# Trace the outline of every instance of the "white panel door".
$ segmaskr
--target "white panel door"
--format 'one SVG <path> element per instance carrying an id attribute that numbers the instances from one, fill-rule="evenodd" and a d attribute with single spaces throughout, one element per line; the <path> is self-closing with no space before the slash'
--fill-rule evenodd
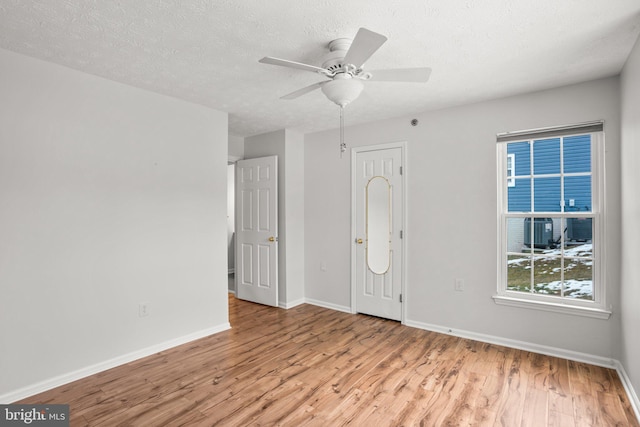
<path id="1" fill-rule="evenodd" d="M 355 310 L 357 312 L 395 320 L 402 320 L 402 300 L 403 250 L 402 240 L 404 196 L 402 171 L 403 147 L 355 152 L 353 167 L 353 208 L 354 244 L 353 270 Z"/>
<path id="2" fill-rule="evenodd" d="M 236 292 L 238 298 L 272 306 L 278 306 L 278 287 L 277 256 L 278 250 L 277 219 L 277 156 L 270 156 L 261 158 L 241 160 L 236 163 Z"/>

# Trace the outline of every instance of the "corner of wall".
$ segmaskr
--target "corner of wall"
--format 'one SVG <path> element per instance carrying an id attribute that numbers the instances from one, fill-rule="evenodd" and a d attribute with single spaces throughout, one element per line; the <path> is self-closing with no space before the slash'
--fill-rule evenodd
<path id="1" fill-rule="evenodd" d="M 640 37 L 636 42 L 628 58 L 621 74 L 620 93 L 621 103 L 621 226 L 624 231 L 621 238 L 621 271 L 620 275 L 621 299 L 621 340 L 620 359 L 625 375 L 625 385 L 636 400 L 636 413 L 640 419 L 640 404 L 636 394 L 640 387 L 640 342 L 637 337 L 640 326 L 640 266 L 637 261 L 640 257 L 640 249 L 637 244 L 640 239 L 640 225 L 637 218 L 640 213 L 640 196 L 637 191 L 640 184 L 640 172 L 637 167 L 640 161 Z"/>

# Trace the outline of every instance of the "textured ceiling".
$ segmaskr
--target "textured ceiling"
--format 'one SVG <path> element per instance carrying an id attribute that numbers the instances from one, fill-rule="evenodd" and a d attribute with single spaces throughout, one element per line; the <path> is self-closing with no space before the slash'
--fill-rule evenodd
<path id="1" fill-rule="evenodd" d="M 331 39 L 354 36 L 360 26 L 385 35 L 390 38 L 366 65 L 367 69 L 418 67 L 428 66 L 434 69 L 428 84 L 412 83 L 367 82 L 364 93 L 346 108 L 346 124 L 360 123 L 569 84 L 618 74 L 640 32 L 640 0 L 365 0 L 193 0 L 189 1 L 167 0 L 0 0 L 0 47 L 127 84 L 212 107 L 229 113 L 229 133 L 238 136 L 248 136 L 287 127 L 304 133 L 338 127 L 338 108 L 317 91 L 288 102 L 279 97 L 323 79 L 314 73 L 257 63 L 264 56 L 273 56 L 319 66 Z"/>

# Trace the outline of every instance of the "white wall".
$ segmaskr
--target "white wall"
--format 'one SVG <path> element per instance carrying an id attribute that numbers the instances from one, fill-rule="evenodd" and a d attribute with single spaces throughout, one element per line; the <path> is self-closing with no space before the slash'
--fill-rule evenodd
<path id="1" fill-rule="evenodd" d="M 239 159 L 244 157 L 244 138 L 236 136 L 229 135 L 228 140 L 228 151 L 229 149 L 228 155 Z"/>
<path id="2" fill-rule="evenodd" d="M 407 321 L 482 334 L 610 358 L 616 357 L 620 342 L 619 267 L 620 212 L 619 143 L 619 82 L 615 77 L 567 87 L 357 126 L 347 127 L 345 135 L 349 147 L 407 140 L 407 192 L 408 196 L 407 257 Z M 608 321 L 497 305 L 492 300 L 497 284 L 497 264 L 496 133 L 508 131 L 589 121 L 604 118 L 607 149 L 607 250 L 609 262 L 607 266 L 608 302 L 612 304 L 614 313 Z M 340 160 L 338 152 L 339 137 L 338 130 L 305 135 L 305 208 L 306 298 L 337 307 L 350 307 L 350 161 L 348 156 Z M 461 293 L 454 290 L 454 278 L 464 278 L 466 290 Z M 420 121 L 417 127 L 410 126 L 410 120 L 415 117 Z M 346 108 L 358 109 L 358 100 Z M 321 262 L 326 262 L 327 271 L 320 271 Z"/>
<path id="3" fill-rule="evenodd" d="M 285 137 L 286 165 L 285 188 L 285 214 L 287 254 L 286 272 L 287 282 L 287 306 L 296 305 L 304 301 L 305 251 L 304 202 L 305 198 L 304 179 L 304 135 L 290 130 L 286 130 Z"/>
<path id="4" fill-rule="evenodd" d="M 0 237 L 0 338 L 0 401 L 18 396 L 21 390 L 35 391 L 42 383 L 86 369 L 188 337 L 204 335 L 228 327 L 226 260 L 226 206 L 227 114 L 127 86 L 0 49 Z M 147 301 L 151 313 L 146 317 L 138 317 L 138 303 Z"/>
<path id="5" fill-rule="evenodd" d="M 622 157 L 621 172 L 622 178 L 622 256 L 621 285 L 622 317 L 622 343 L 621 360 L 636 392 L 640 390 L 640 321 L 640 254 L 640 38 L 636 43 L 621 75 L 622 133 L 621 151 Z"/>
<path id="6" fill-rule="evenodd" d="M 294 131 L 284 129 L 245 138 L 244 154 L 247 159 L 273 155 L 278 156 L 278 236 L 279 240 L 278 279 L 279 303 L 281 307 L 290 307 L 304 301 L 304 190 L 304 136 Z"/>

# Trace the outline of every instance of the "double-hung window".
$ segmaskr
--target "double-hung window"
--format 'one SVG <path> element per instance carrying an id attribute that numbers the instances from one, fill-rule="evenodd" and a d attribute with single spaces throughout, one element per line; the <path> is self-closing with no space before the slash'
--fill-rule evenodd
<path id="1" fill-rule="evenodd" d="M 498 303 L 605 318 L 611 314 L 606 309 L 605 296 L 603 250 L 604 142 L 602 121 L 576 125 L 506 133 L 497 135 L 499 246 L 498 291 L 494 299 Z"/>

